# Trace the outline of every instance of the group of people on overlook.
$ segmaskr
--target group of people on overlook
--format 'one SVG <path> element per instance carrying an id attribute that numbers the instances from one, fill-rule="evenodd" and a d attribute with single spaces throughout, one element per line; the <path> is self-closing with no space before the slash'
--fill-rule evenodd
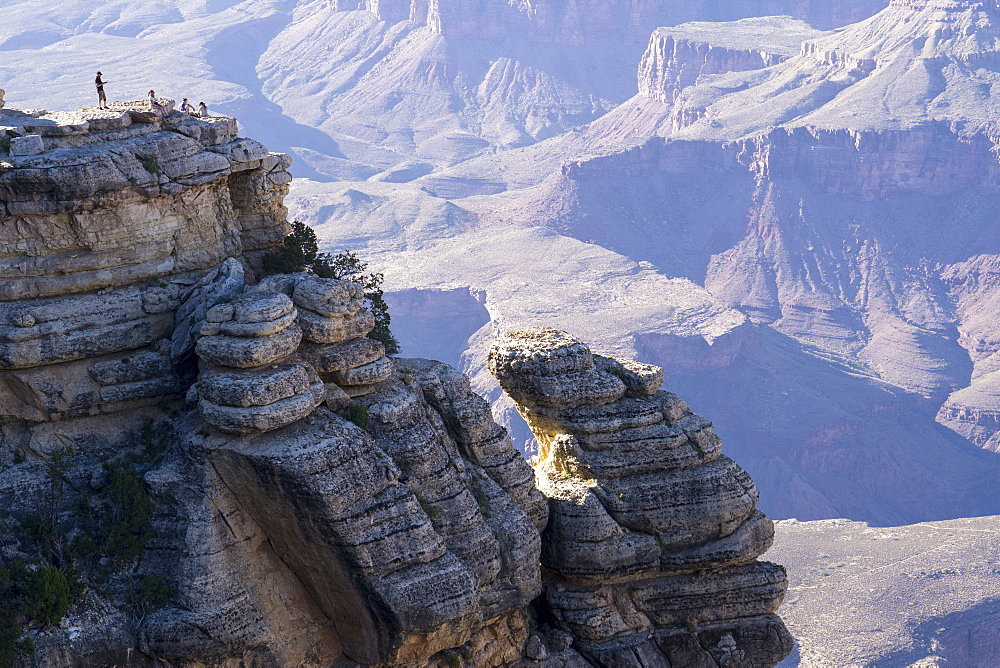
<path id="1" fill-rule="evenodd" d="M 209 115 L 207 107 L 204 102 L 200 102 L 197 108 L 190 104 L 187 98 L 183 98 L 182 103 L 178 110 L 182 113 L 198 117 L 206 117 Z M 99 100 L 99 108 L 104 109 L 108 109 L 107 101 L 104 86 L 107 82 L 102 79 L 103 75 L 99 70 L 96 74 L 95 84 Z M 168 113 L 165 107 L 159 103 L 154 90 L 150 90 L 148 94 L 148 99 L 151 109 L 160 113 L 163 117 L 167 117 Z"/>

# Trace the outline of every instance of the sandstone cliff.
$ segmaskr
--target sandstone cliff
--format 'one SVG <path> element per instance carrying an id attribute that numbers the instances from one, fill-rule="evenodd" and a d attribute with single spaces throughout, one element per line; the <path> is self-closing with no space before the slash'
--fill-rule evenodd
<path id="1" fill-rule="evenodd" d="M 581 654 L 606 665 L 658 649 L 677 660 L 771 666 L 791 650 L 787 632 L 773 613 L 785 588 L 781 569 L 753 561 L 770 545 L 770 521 L 753 509 L 757 494 L 745 472 L 719 454 L 712 429 L 672 395 L 656 394 L 663 374 L 654 367 L 619 361 L 589 372 L 614 391 L 587 399 L 586 411 L 608 445 L 633 438 L 620 415 L 638 408 L 649 448 L 624 449 L 597 480 L 620 493 L 621 510 L 589 517 L 573 517 L 560 493 L 589 494 L 589 487 L 556 481 L 543 465 L 541 483 L 465 376 L 439 361 L 388 358 L 381 343 L 367 337 L 375 323 L 358 284 L 302 273 L 261 277 L 262 258 L 284 237 L 288 158 L 239 135 L 232 117 L 197 119 L 174 113 L 164 116 L 137 102 L 64 113 L 0 110 L 5 140 L 0 171 L 3 248 L 0 282 L 0 500 L 4 560 L 33 559 L 31 568 L 55 568 L 76 585 L 72 605 L 61 625 L 39 628 L 20 607 L 13 618 L 36 649 L 24 665 L 116 664 L 226 665 L 238 661 L 262 665 L 587 665 Z M 609 581 L 634 577 L 639 617 L 627 612 L 627 640 L 610 626 L 588 630 L 579 617 L 603 609 Z M 548 569 L 570 578 L 621 544 L 632 547 L 563 602 L 542 580 Z M 654 496 L 678 484 L 699 486 L 704 497 L 694 505 L 670 493 L 654 503 L 622 501 L 630 483 L 643 498 L 649 473 Z M 32 510 L 45 507 L 50 549 L 33 554 Z M 131 553 L 107 537 L 128 509 L 144 519 L 114 540 L 131 545 Z M 131 479 L 133 509 L 116 507 Z M 592 359 L 576 342 L 581 364 Z"/>

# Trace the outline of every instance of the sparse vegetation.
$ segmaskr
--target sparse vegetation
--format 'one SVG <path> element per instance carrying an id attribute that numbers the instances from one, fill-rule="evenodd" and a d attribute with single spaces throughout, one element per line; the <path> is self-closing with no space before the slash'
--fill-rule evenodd
<path id="1" fill-rule="evenodd" d="M 164 576 L 157 574 L 149 574 L 136 579 L 129 588 L 129 601 L 136 615 L 142 617 L 150 611 L 164 606 L 176 593 L 176 589 Z"/>
<path id="2" fill-rule="evenodd" d="M 173 440 L 174 434 L 169 421 L 146 425 L 132 435 L 128 446 L 117 458 L 103 463 L 106 480 L 99 493 L 79 492 L 69 483 L 70 473 L 82 462 L 71 447 L 57 448 L 48 455 L 47 484 L 40 510 L 16 518 L 18 556 L 0 564 L 0 668 L 11 666 L 17 656 L 33 652 L 33 646 L 29 639 L 21 639 L 27 629 L 57 625 L 89 587 L 101 592 L 110 583 L 129 592 L 129 604 L 137 616 L 164 604 L 174 591 L 165 578 L 158 575 L 133 575 L 145 546 L 153 534 L 150 518 L 151 505 L 143 479 L 143 474 L 157 464 Z"/>
<path id="3" fill-rule="evenodd" d="M 346 408 L 340 411 L 340 415 L 349 421 L 355 424 L 362 429 L 367 429 L 369 425 L 368 407 L 359 403 L 353 403 Z"/>
<path id="4" fill-rule="evenodd" d="M 162 174 L 162 169 L 156 156 L 146 156 L 140 159 L 140 163 L 145 170 L 150 173 L 158 176 Z"/>
<path id="5" fill-rule="evenodd" d="M 438 514 L 438 509 L 431 505 L 429 501 L 418 492 L 414 492 L 415 497 L 428 518 L 433 521 Z"/>
<path id="6" fill-rule="evenodd" d="M 308 271 L 321 277 L 347 280 L 360 284 L 365 291 L 366 305 L 375 317 L 375 327 L 368 337 L 383 343 L 388 354 L 399 353 L 399 344 L 390 329 L 391 318 L 381 287 L 385 277 L 382 273 L 368 272 L 368 264 L 360 260 L 353 252 L 347 251 L 334 255 L 320 252 L 315 231 L 307 225 L 299 221 L 293 221 L 291 233 L 284 238 L 282 246 L 264 258 L 264 270 L 270 274 Z"/>
<path id="7" fill-rule="evenodd" d="M 477 477 L 471 475 L 468 479 L 468 488 L 473 495 L 477 503 L 484 518 L 488 518 L 492 516 L 492 511 L 489 506 L 488 498 L 482 486 L 482 481 Z"/>
<path id="8" fill-rule="evenodd" d="M 624 368 L 617 364 L 613 364 L 609 366 L 609 371 L 618 378 L 624 382 L 626 382 L 628 378 L 628 372 Z"/>

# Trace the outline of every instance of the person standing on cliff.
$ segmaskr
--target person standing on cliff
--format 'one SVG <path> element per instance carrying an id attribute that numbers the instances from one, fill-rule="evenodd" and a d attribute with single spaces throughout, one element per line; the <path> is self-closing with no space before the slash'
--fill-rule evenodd
<path id="1" fill-rule="evenodd" d="M 102 80 L 102 74 L 99 70 L 96 74 L 95 84 L 99 100 L 99 108 L 104 109 L 108 109 L 104 87 L 105 81 Z"/>

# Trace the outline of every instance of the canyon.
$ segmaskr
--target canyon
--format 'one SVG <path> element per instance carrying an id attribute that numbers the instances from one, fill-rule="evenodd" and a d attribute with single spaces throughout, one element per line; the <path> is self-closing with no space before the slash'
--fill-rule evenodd
<path id="1" fill-rule="evenodd" d="M 540 402 L 592 454 L 555 457 L 542 485 L 466 377 L 441 361 L 386 357 L 384 344 L 367 336 L 376 324 L 361 285 L 308 272 L 274 273 L 267 269 L 291 228 L 286 219 L 289 158 L 239 134 L 233 117 L 192 118 L 161 97 L 159 110 L 142 100 L 66 113 L 0 108 L 0 196 L 3 207 L 0 301 L 0 542 L 3 546 L 2 660 L 19 665 L 229 665 L 374 665 L 575 666 L 627 662 L 775 665 L 792 651 L 793 640 L 775 613 L 786 591 L 786 571 L 759 558 L 773 541 L 773 523 L 755 507 L 759 496 L 748 474 L 721 453 L 721 440 L 676 395 L 659 391 L 664 375 L 659 367 L 594 355 L 583 342 L 557 330 L 526 330 L 494 344 L 494 371 L 526 413 Z M 63 585 L 37 589 L 34 572 Z M 693 484 L 702 491 L 696 500 L 676 492 Z M 44 534 L 31 531 L 41 508 Z M 632 597 L 612 611 L 610 600 Z"/>
<path id="2" fill-rule="evenodd" d="M 721 433 L 732 435 L 745 465 L 765 491 L 763 507 L 776 517 L 806 519 L 846 517 L 885 525 L 998 513 L 998 499 L 988 491 L 1000 465 L 992 453 L 995 418 L 990 273 L 997 252 L 993 113 L 988 95 L 997 12 L 974 3 L 894 3 L 869 19 L 826 34 L 793 19 L 742 19 L 730 24 L 693 23 L 656 30 L 638 67 L 638 93 L 584 127 L 523 146 L 481 155 L 415 178 L 327 183 L 312 179 L 296 183 L 289 200 L 294 216 L 311 222 L 332 248 L 364 247 L 402 296 L 468 293 L 461 316 L 469 343 L 450 343 L 448 362 L 464 366 L 526 452 L 534 448 L 532 437 L 485 371 L 483 340 L 505 328 L 541 323 L 580 332 L 617 354 L 651 360 L 667 369 L 667 384 L 716 418 Z M 412 351 L 428 344 L 426 315 L 411 322 L 401 313 L 396 322 Z M 559 290 L 570 279 L 576 286 L 571 297 Z"/>
<path id="3" fill-rule="evenodd" d="M 237 114 L 248 133 L 294 158 L 288 217 L 313 224 L 325 250 L 354 249 L 385 275 L 394 326 L 406 356 L 439 359 L 469 375 L 473 391 L 489 400 L 496 423 L 526 455 L 544 455 L 544 447 L 488 368 L 490 345 L 506 331 L 540 325 L 570 331 L 602 354 L 662 366 L 665 386 L 707 417 L 761 491 L 759 508 L 779 521 L 776 559 L 791 567 L 789 600 L 780 611 L 798 641 L 792 664 L 938 660 L 981 662 L 988 653 L 989 596 L 949 599 L 948 590 L 976 591 L 991 557 L 981 545 L 962 552 L 961 536 L 993 531 L 993 519 L 958 520 L 1000 513 L 993 485 L 999 470 L 995 284 L 997 269 L 995 88 L 998 10 L 990 4 L 939 0 L 856 2 L 711 2 L 506 5 L 370 2 L 161 3 L 140 13 L 79 3 L 42 11 L 16 3 L 0 43 L 7 61 L 4 83 L 13 106 L 63 108 L 89 96 L 90 65 L 120 72 L 114 84 L 138 97 L 152 84 L 208 99 L 211 110 Z M 170 311 L 195 283 L 157 293 L 159 277 L 178 271 L 205 272 L 231 253 L 241 254 L 251 272 L 278 228 L 264 229 L 284 212 L 249 202 L 256 187 L 286 188 L 287 160 L 226 153 L 228 168 L 192 145 L 187 160 L 231 171 L 228 204 L 205 193 L 191 206 L 221 211 L 211 232 L 174 220 L 147 242 L 136 280 L 154 281 L 126 296 L 123 283 L 108 295 L 131 300 L 135 320 L 107 327 L 149 347 L 127 373 L 58 360 L 73 377 L 73 395 L 58 396 L 51 375 L 19 368 L 8 372 L 4 408 L 21 420 L 62 421 L 17 432 L 18 448 L 42 457 L 58 444 L 66 420 L 90 420 L 91 429 L 124 407 L 145 415 L 192 380 L 193 369 L 164 375 L 178 342 L 163 343 Z M 891 540 L 900 552 L 871 550 L 883 573 L 915 554 L 921 568 L 888 578 L 883 598 L 866 599 L 864 567 L 842 597 L 831 584 L 813 599 L 815 582 L 840 584 L 853 555 L 835 552 L 837 536 L 853 545 Z M 865 648 L 830 630 L 825 607 L 851 614 L 865 600 L 875 607 L 891 598 L 916 627 L 886 627 L 865 616 L 853 630 L 871 640 Z M 179 184 L 177 174 L 132 173 L 165 153 L 141 149 L 118 162 L 150 192 L 122 209 L 172 218 L 158 199 Z M 76 262 L 72 279 L 103 287 L 98 269 L 72 240 L 46 262 Z M 20 339 L 4 351 L 25 364 L 64 358 L 43 338 L 41 344 Z M 278 399 L 304 407 L 319 397 L 314 376 L 296 366 L 293 396 Z M 321 641 L 337 652 L 319 605 L 299 646 Z M 12 323 L 42 322 L 53 331 L 60 309 L 12 315 Z M 31 284 L 56 292 L 66 279 L 35 265 Z M 898 595 L 940 582 L 918 611 Z M 220 425 L 244 408 L 205 399 Z M 87 304 L 74 328 L 90 327 L 107 294 Z M 271 617 L 242 637 L 262 638 L 289 620 Z M 483 627 L 474 633 L 529 637 L 509 616 L 503 634 Z M 274 183 L 246 163 L 275 162 Z M 936 561 L 933 532 L 952 536 Z M 9 280 L 9 295 L 20 297 L 25 281 Z M 229 496 L 214 502 L 228 509 L 244 502 Z M 191 233 L 202 241 L 170 252 Z M 254 520 L 244 537 L 267 535 Z M 320 379 L 332 394 L 337 370 Z M 284 572 L 273 554 L 262 568 Z M 255 176 L 235 188 L 237 170 Z M 95 342 L 73 335 L 79 352 Z M 58 141 L 40 131 L 43 150 Z M 950 574 L 950 559 L 970 564 Z M 218 477 L 197 483 L 215 490 Z"/>

